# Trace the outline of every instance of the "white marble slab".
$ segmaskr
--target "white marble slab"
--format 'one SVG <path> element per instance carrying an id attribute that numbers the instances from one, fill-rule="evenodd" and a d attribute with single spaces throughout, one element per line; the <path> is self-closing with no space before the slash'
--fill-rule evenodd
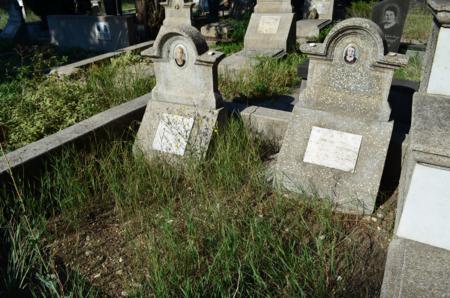
<path id="1" fill-rule="evenodd" d="M 194 118 L 190 118 L 184 117 L 177 115 L 168 114 L 164 113 L 161 118 L 155 137 L 153 141 L 153 149 L 167 153 L 183 156 L 185 152 L 186 147 L 194 122 Z"/>
<path id="2" fill-rule="evenodd" d="M 315 164 L 348 172 L 354 172 L 363 136 L 354 134 L 333 130 L 313 126 L 303 161 L 307 163 Z"/>
<path id="3" fill-rule="evenodd" d="M 450 28 L 446 28 L 442 27 L 440 30 L 435 54 L 431 72 L 427 92 L 431 94 L 434 94 L 450 96 L 450 85 L 449 81 L 450 75 Z"/>
<path id="4" fill-rule="evenodd" d="M 416 164 L 412 175 L 411 182 L 404 206 L 397 232 L 397 236 L 427 244 L 444 249 L 450 250 L 450 169 L 446 168 L 440 168 L 422 164 Z"/>
<path id="5" fill-rule="evenodd" d="M 281 18 L 280 16 L 262 16 L 258 27 L 258 33 L 265 34 L 275 34 L 279 31 L 278 30 L 280 24 Z"/>

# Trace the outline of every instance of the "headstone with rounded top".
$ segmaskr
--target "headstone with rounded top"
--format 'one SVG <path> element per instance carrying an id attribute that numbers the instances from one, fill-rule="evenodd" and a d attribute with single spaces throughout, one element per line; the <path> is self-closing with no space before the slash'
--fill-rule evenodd
<path id="1" fill-rule="evenodd" d="M 434 26 L 427 46 L 420 88 L 413 96 L 412 121 L 409 142 L 400 180 L 394 238 L 389 246 L 383 283 L 381 297 L 450 297 L 450 136 L 450 86 L 447 79 L 450 75 L 450 61 L 448 57 L 450 50 L 450 2 L 446 0 L 428 0 L 427 2 L 434 15 Z"/>
<path id="2" fill-rule="evenodd" d="M 154 70 L 156 78 L 156 85 L 152 91 L 152 97 L 147 106 L 135 143 L 135 152 L 141 153 L 149 161 L 156 158 L 164 158 L 170 161 L 175 161 L 185 157 L 193 157 L 200 158 L 205 155 L 218 124 L 224 115 L 222 99 L 217 86 L 217 65 L 224 54 L 209 50 L 205 40 L 197 29 L 189 24 L 191 4 L 187 5 L 181 0 L 169 0 L 163 4 L 166 10 L 166 18 L 152 47 L 141 54 L 151 57 L 154 63 Z"/>
<path id="3" fill-rule="evenodd" d="M 409 0 L 385 0 L 381 2 L 374 5 L 372 12 L 372 20 L 379 25 L 383 32 L 387 43 L 388 50 L 392 52 L 398 52 L 400 45 L 403 30 L 406 19 L 408 13 L 409 5 Z"/>
<path id="4" fill-rule="evenodd" d="M 391 110 L 387 100 L 393 76 L 394 70 L 407 63 L 406 56 L 394 53 L 387 53 L 379 27 L 369 19 L 353 18 L 341 22 L 332 29 L 323 44 L 305 44 L 301 46 L 301 51 L 308 54 L 310 59 L 308 80 L 306 89 L 300 93 L 299 101 L 294 108 L 292 118 L 285 135 L 275 168 L 275 184 L 291 191 L 329 199 L 334 203 L 339 211 L 358 214 L 373 213 L 393 127 L 393 123 L 389 121 Z"/>

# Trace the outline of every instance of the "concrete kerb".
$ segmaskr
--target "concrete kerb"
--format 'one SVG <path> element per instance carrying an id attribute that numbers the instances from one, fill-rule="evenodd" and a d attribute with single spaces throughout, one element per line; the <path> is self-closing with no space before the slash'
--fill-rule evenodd
<path id="1" fill-rule="evenodd" d="M 82 60 L 66 65 L 58 67 L 51 69 L 50 74 L 55 74 L 59 76 L 69 76 L 77 72 L 81 69 L 90 65 L 103 62 L 108 59 L 121 55 L 128 52 L 141 51 L 147 49 L 153 45 L 154 41 L 147 41 L 142 43 L 141 43 L 124 48 L 120 49 L 116 51 L 106 53 Z"/>

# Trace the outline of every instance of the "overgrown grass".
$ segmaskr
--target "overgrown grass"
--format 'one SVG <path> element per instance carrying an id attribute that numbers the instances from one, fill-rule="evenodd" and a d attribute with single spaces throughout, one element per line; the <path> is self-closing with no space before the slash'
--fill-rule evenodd
<path id="1" fill-rule="evenodd" d="M 372 9 L 374 5 L 379 1 L 376 0 L 359 0 L 355 1 L 352 1 L 349 7 L 346 8 L 346 10 L 348 17 L 359 17 L 364 18 L 371 19 L 372 15 Z"/>
<path id="2" fill-rule="evenodd" d="M 395 79 L 409 80 L 416 81 L 420 81 L 421 77 L 422 69 L 422 58 L 417 54 L 410 57 L 407 65 L 406 66 L 396 70 L 394 74 Z"/>
<path id="3" fill-rule="evenodd" d="M 433 18 L 431 13 L 429 9 L 420 7 L 417 7 L 410 10 L 406 20 L 402 38 L 408 40 L 418 41 L 423 43 L 427 42 L 431 31 Z"/>
<path id="4" fill-rule="evenodd" d="M 140 57 L 130 54 L 112 59 L 110 63 L 92 67 L 81 73 L 75 78 L 59 78 L 52 76 L 30 75 L 30 71 L 27 67 L 21 68 L 13 80 L 0 84 L 0 140 L 5 150 L 9 151 L 25 145 L 78 122 L 109 108 L 142 95 L 151 91 L 154 84 L 154 78 L 145 78 L 132 69 L 132 65 L 139 61 Z M 38 64 L 43 59 L 36 59 Z M 33 68 L 37 67 L 35 62 Z"/>
<path id="5" fill-rule="evenodd" d="M 2 29 L 6 26 L 8 19 L 8 12 L 4 9 L 0 8 L 0 29 Z"/>
<path id="6" fill-rule="evenodd" d="M 225 99 L 232 99 L 237 97 L 251 100 L 257 100 L 263 98 L 269 98 L 276 95 L 285 94 L 289 93 L 293 87 L 297 86 L 300 80 L 297 74 L 297 66 L 303 62 L 306 57 L 301 54 L 295 53 L 289 55 L 284 59 L 276 59 L 265 57 L 260 57 L 257 65 L 249 70 L 244 70 L 239 73 L 230 73 L 225 75 L 220 78 L 219 88 Z"/>
<path id="7" fill-rule="evenodd" d="M 94 286 L 99 285 L 104 293 L 121 281 L 120 288 L 137 297 L 200 296 L 246 296 L 357 297 L 378 295 L 381 278 L 367 273 L 370 269 L 367 260 L 371 258 L 364 249 L 358 251 L 363 242 L 352 240 L 353 225 L 360 220 L 356 217 L 335 215 L 331 205 L 325 201 L 310 200 L 272 190 L 264 175 L 266 156 L 273 153 L 272 147 L 250 134 L 238 120 L 232 120 L 222 134 L 217 135 L 206 161 L 188 161 L 184 166 L 176 167 L 159 160 L 149 164 L 132 156 L 130 142 L 118 141 L 102 145 L 98 143 L 92 153 L 68 151 L 49 165 L 49 170 L 42 179 L 38 191 L 20 188 L 24 209 L 18 211 L 18 196 L 5 192 L 0 204 L 3 215 L 0 222 L 7 231 L 16 231 L 11 221 L 19 215 L 38 222 L 38 227 L 43 227 L 38 234 L 27 234 L 40 249 L 46 244 L 50 247 L 68 247 L 63 258 L 75 264 L 84 260 L 83 244 L 79 242 L 67 242 L 66 238 L 80 239 L 94 222 L 105 220 L 104 213 L 117 218 L 119 227 L 125 227 L 127 238 L 123 244 L 127 253 L 128 278 L 122 281 L 115 278 L 115 268 L 105 274 L 104 284 L 99 277 L 90 279 Z M 18 288 L 30 290 L 37 296 L 44 296 L 47 292 L 38 276 L 51 276 L 55 293 L 82 297 L 78 293 L 89 290 L 85 283 L 74 278 L 64 284 L 54 270 L 43 268 L 42 262 L 51 263 L 58 251 L 50 249 L 47 256 L 22 261 L 23 266 L 7 267 L 13 275 L 24 281 L 21 285 L 3 283 L 1 288 L 8 290 Z M 96 252 L 101 251 L 108 256 L 124 247 L 111 246 L 103 247 L 94 237 Z M 25 244 L 7 250 L 6 263 L 18 250 L 31 251 Z M 97 257 L 89 268 L 99 268 Z M 46 221 L 55 215 L 60 221 Z M 133 287 L 131 281 L 140 283 L 139 288 Z M 9 242 L 16 238 L 6 233 Z M 120 235 L 114 234 L 107 237 L 114 239 Z M 100 233 L 91 231 L 92 238 Z"/>

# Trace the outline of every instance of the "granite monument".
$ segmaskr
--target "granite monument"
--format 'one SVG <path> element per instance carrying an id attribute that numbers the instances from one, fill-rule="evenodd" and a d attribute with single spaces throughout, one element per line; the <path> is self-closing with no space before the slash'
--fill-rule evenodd
<path id="1" fill-rule="evenodd" d="M 379 25 L 383 32 L 387 43 L 388 50 L 392 52 L 398 52 L 400 45 L 403 30 L 406 19 L 408 13 L 409 5 L 409 0 L 385 0 L 375 5 L 374 6 L 372 12 L 372 20 Z"/>
<path id="2" fill-rule="evenodd" d="M 382 33 L 378 26 L 368 19 L 353 18 L 341 22 L 332 29 L 323 44 L 310 43 L 301 45 L 301 51 L 308 54 L 310 59 L 308 79 L 306 89 L 301 92 L 285 135 L 275 168 L 275 184 L 292 191 L 332 200 L 339 211 L 360 214 L 373 212 L 393 127 L 393 123 L 389 121 L 391 112 L 387 99 L 395 69 L 407 63 L 406 56 L 394 53 L 387 53 L 383 41 Z"/>

